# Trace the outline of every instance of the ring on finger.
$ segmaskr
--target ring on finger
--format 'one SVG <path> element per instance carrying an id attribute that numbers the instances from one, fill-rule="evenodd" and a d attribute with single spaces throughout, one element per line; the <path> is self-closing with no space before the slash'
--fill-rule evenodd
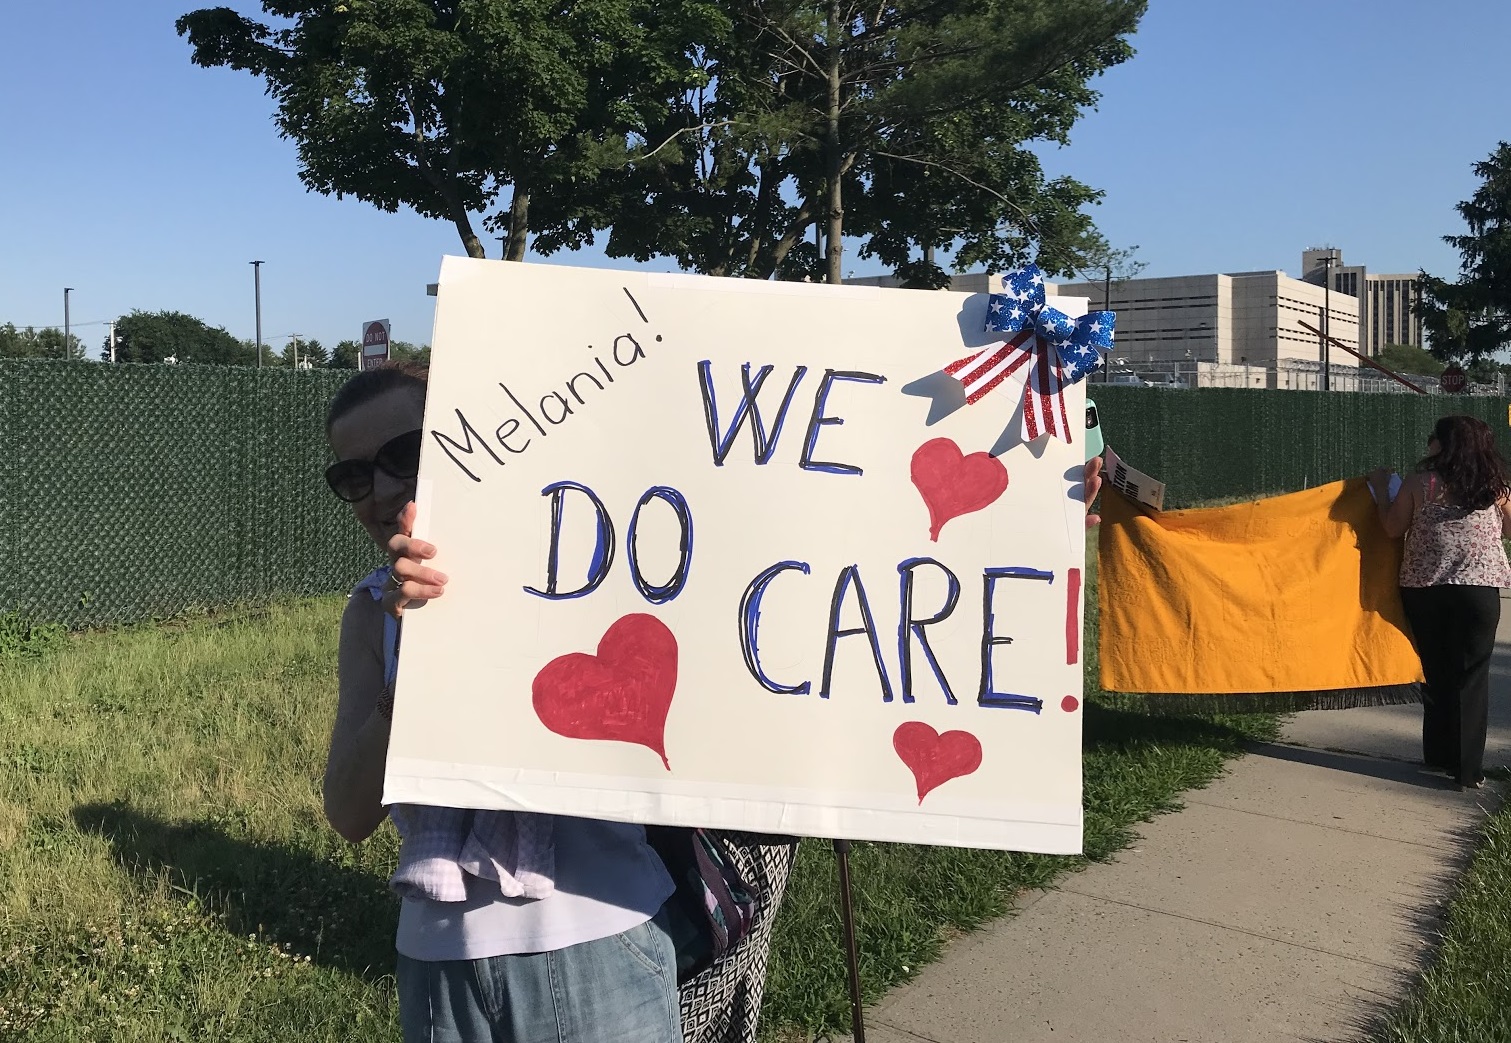
<path id="1" fill-rule="evenodd" d="M 405 581 L 403 577 L 396 570 L 390 572 L 388 579 L 388 584 L 391 589 L 397 591 L 400 589 Z"/>

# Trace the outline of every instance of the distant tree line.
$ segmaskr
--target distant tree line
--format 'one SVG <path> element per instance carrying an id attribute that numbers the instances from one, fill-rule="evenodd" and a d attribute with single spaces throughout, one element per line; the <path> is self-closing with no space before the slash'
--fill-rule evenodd
<path id="1" fill-rule="evenodd" d="M 1444 372 L 1445 364 L 1443 360 L 1425 348 L 1413 345 L 1389 344 L 1381 351 L 1378 360 L 1384 366 L 1398 373 L 1432 376 L 1439 376 Z M 1483 355 L 1469 361 L 1463 368 L 1468 382 L 1479 384 L 1494 384 L 1499 373 L 1511 374 L 1511 364 L 1501 363 Z"/>
<path id="2" fill-rule="evenodd" d="M 115 322 L 114 359 L 117 363 L 258 366 L 258 350 L 254 341 L 237 337 L 194 316 L 182 312 L 134 310 Z M 281 346 L 263 343 L 261 364 L 266 367 L 290 367 L 298 363 L 312 368 L 357 369 L 361 348 L 357 340 L 344 340 L 329 350 L 316 338 L 290 338 Z M 66 345 L 63 331 L 54 327 L 21 328 L 9 323 L 0 325 L 0 358 L 85 358 L 87 348 L 77 335 L 70 335 Z M 391 358 L 429 362 L 430 347 L 396 340 L 390 346 Z M 100 362 L 112 361 L 111 336 L 107 333 L 102 339 L 98 355 Z"/>
<path id="3" fill-rule="evenodd" d="M 0 324 L 0 358 L 53 358 L 57 359 L 82 357 L 83 345 L 76 335 L 69 336 L 66 343 L 64 333 L 61 329 L 50 327 L 18 327 L 11 323 Z"/>

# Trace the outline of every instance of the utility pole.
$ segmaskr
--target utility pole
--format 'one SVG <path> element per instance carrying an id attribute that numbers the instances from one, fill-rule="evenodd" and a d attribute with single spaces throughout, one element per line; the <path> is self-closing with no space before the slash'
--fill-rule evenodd
<path id="1" fill-rule="evenodd" d="M 255 315 L 258 368 L 262 367 L 262 334 L 260 288 L 260 267 L 264 262 L 259 259 L 249 262 L 254 268 Z"/>
<path id="2" fill-rule="evenodd" d="M 74 288 L 64 287 L 64 323 L 65 341 L 64 346 L 65 358 L 72 359 L 70 313 L 70 303 L 69 296 Z"/>
<path id="3" fill-rule="evenodd" d="M 110 361 L 112 364 L 116 363 L 116 322 L 112 320 L 108 322 L 109 328 L 109 341 Z"/>

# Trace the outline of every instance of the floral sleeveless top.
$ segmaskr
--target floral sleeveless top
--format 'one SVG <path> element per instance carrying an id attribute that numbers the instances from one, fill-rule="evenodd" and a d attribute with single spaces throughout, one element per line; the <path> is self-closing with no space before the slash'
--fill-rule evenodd
<path id="1" fill-rule="evenodd" d="M 1502 541 L 1501 510 L 1495 505 L 1476 511 L 1431 500 L 1437 487 L 1436 476 L 1428 476 L 1428 501 L 1418 507 L 1406 536 L 1400 575 L 1400 586 L 1410 588 L 1451 585 L 1511 588 L 1511 570 Z"/>

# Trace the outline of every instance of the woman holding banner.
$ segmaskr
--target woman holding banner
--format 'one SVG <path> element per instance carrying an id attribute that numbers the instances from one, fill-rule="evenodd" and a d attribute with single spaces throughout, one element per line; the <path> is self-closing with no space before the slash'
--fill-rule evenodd
<path id="1" fill-rule="evenodd" d="M 1437 421 L 1417 472 L 1404 480 L 1393 501 L 1388 495 L 1392 472 L 1382 467 L 1369 476 L 1384 529 L 1392 537 L 1406 536 L 1400 576 L 1402 601 L 1424 671 L 1423 755 L 1426 766 L 1444 770 L 1464 789 L 1481 787 L 1488 718 L 1489 670 L 1500 613 L 1500 588 L 1511 586 L 1511 569 L 1501 539 L 1511 531 L 1511 482 L 1489 425 L 1471 416 L 1444 416 Z"/>
<path id="2" fill-rule="evenodd" d="M 393 563 L 358 584 L 343 618 L 339 657 L 339 703 L 324 780 L 325 814 L 339 833 L 353 843 L 367 839 L 391 814 L 404 840 L 391 886 L 402 898 L 397 939 L 397 988 L 404 1039 L 410 1043 L 497 1041 L 516 1043 L 680 1043 L 676 961 L 665 904 L 674 883 L 638 825 L 539 815 L 410 806 L 383 807 L 381 797 L 392 709 L 400 617 L 406 608 L 443 595 L 448 577 L 427 564 L 436 548 L 410 537 L 428 371 L 402 363 L 365 371 L 344 385 L 331 402 L 326 433 L 338 461 L 327 470 L 327 481 Z"/>
<path id="3" fill-rule="evenodd" d="M 772 929 L 797 847 L 792 839 L 718 833 L 730 861 L 756 894 L 749 934 L 678 988 L 679 952 L 672 935 L 685 938 L 686 921 L 673 917 L 673 882 L 641 826 L 547 815 L 381 804 L 402 615 L 445 593 L 447 576 L 430 565 L 437 549 L 411 534 L 428 371 L 410 362 L 363 371 L 340 388 L 329 407 L 326 435 L 337 460 L 325 473 L 329 484 L 392 562 L 357 584 L 343 617 L 339 656 L 339 700 L 324 780 L 325 813 L 334 828 L 351 843 L 362 842 L 392 816 L 403 840 L 391 887 L 403 898 L 397 935 L 400 1020 L 408 1043 L 495 1041 L 515 1043 L 754 1043 Z M 1087 463 L 1085 497 L 1089 506 L 1101 482 L 1099 458 Z"/>

